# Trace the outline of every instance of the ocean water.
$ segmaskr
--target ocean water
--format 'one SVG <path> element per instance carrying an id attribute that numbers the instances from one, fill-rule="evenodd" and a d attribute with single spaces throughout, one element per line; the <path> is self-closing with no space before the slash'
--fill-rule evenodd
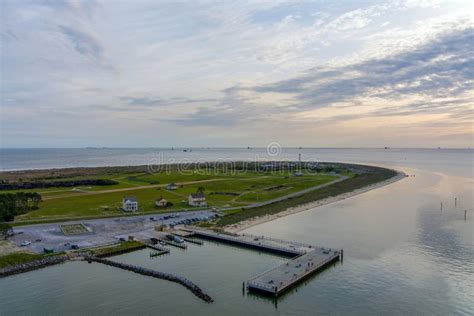
<path id="1" fill-rule="evenodd" d="M 280 263 L 283 258 L 244 249 L 208 242 L 202 247 L 191 245 L 187 251 L 175 250 L 168 256 L 150 259 L 146 250 L 115 257 L 114 260 L 137 264 L 183 275 L 200 285 L 216 302 L 212 304 L 203 303 L 182 287 L 165 281 L 153 279 L 98 264 L 73 262 L 11 277 L 0 279 L 0 315 L 27 314 L 82 314 L 242 315 L 313 315 L 318 314 L 381 315 L 472 315 L 474 308 L 474 195 L 473 150 L 422 149 L 283 149 L 277 157 L 268 155 L 265 149 L 194 149 L 190 152 L 150 149 L 108 149 L 34 150 L 1 150 L 2 169 L 48 168 L 53 167 L 147 164 L 158 156 L 177 161 L 184 159 L 192 161 L 224 159 L 240 160 L 269 159 L 297 159 L 300 152 L 303 160 L 352 162 L 378 165 L 402 170 L 411 176 L 390 185 L 347 199 L 250 228 L 247 232 L 344 249 L 344 260 L 303 283 L 276 300 L 242 293 L 242 282 L 254 275 Z"/>

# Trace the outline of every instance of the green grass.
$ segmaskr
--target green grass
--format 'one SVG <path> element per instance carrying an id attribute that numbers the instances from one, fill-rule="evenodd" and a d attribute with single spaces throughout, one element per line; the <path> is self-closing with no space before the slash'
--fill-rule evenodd
<path id="1" fill-rule="evenodd" d="M 14 265 L 19 264 L 23 264 L 29 262 L 47 257 L 53 255 L 51 254 L 39 254 L 23 253 L 19 252 L 17 253 L 12 253 L 7 255 L 1 256 L 0 257 L 0 268 L 5 268 L 5 267 Z"/>
<path id="2" fill-rule="evenodd" d="M 237 223 L 254 217 L 278 213 L 295 206 L 315 201 L 345 193 L 392 178 L 397 174 L 395 171 L 381 168 L 375 168 L 376 172 L 362 174 L 314 191 L 302 195 L 294 198 L 263 206 L 249 209 L 245 209 L 233 210 L 226 212 L 224 217 L 220 218 L 216 225 L 220 227 Z"/>
<path id="3" fill-rule="evenodd" d="M 91 249 L 89 249 L 89 252 L 94 255 L 99 256 L 104 256 L 116 254 L 137 249 L 143 248 L 144 244 L 138 241 L 126 241 L 115 245 L 97 248 Z"/>
<path id="4" fill-rule="evenodd" d="M 348 180 L 294 198 L 258 208 L 242 210 L 241 207 L 273 199 L 336 180 L 338 175 L 319 174 L 305 171 L 303 177 L 294 177 L 291 172 L 258 172 L 254 171 L 238 172 L 206 171 L 164 172 L 152 174 L 141 172 L 134 168 L 121 169 L 117 166 L 112 172 L 93 169 L 86 169 L 88 173 L 81 177 L 77 174 L 85 171 L 80 168 L 71 173 L 75 176 L 61 178 L 61 180 L 95 178 L 117 180 L 117 185 L 80 187 L 73 191 L 72 188 L 52 188 L 37 190 L 20 190 L 41 192 L 43 199 L 39 209 L 16 217 L 13 226 L 27 224 L 110 217 L 139 215 L 175 211 L 197 210 L 187 205 L 187 198 L 189 194 L 196 192 L 199 187 L 203 187 L 209 207 L 235 207 L 233 211 L 226 211 L 227 215 L 218 224 L 224 225 L 252 217 L 279 212 L 289 207 L 353 190 L 385 179 L 392 171 L 386 169 L 371 167 L 362 167 L 364 173 L 357 175 L 353 168 L 340 167 L 341 175 L 349 176 Z M 139 211 L 134 213 L 126 213 L 120 210 L 123 196 L 135 196 L 139 203 Z M 174 204 L 171 208 L 155 208 L 154 201 L 159 198 L 164 198 Z M 176 190 L 168 191 L 164 186 L 172 182 L 182 185 Z M 222 195 L 215 192 L 229 192 L 235 195 Z M 117 192 L 109 192 L 112 190 L 124 190 Z M 189 183 L 195 181 L 206 181 L 197 183 Z M 26 179 L 28 175 L 20 174 Z"/>
<path id="5" fill-rule="evenodd" d="M 44 195 L 39 209 L 16 217 L 14 222 L 23 223 L 52 221 L 72 219 L 121 216 L 128 215 L 120 210 L 122 197 L 127 196 L 135 196 L 139 202 L 139 214 L 167 212 L 193 208 L 186 205 L 188 195 L 197 191 L 200 186 L 204 188 L 207 201 L 210 207 L 238 207 L 275 198 L 334 180 L 335 176 L 312 174 L 307 174 L 302 177 L 295 177 L 279 174 L 248 172 L 244 174 L 230 174 L 220 173 L 202 174 L 198 172 L 184 174 L 175 173 L 169 174 L 132 174 L 135 180 L 129 181 L 130 174 L 122 176 L 113 175 L 109 177 L 121 182 L 117 185 L 109 186 L 97 186 L 87 189 L 87 191 L 97 191 L 92 194 L 76 192 L 55 190 L 49 194 Z M 176 190 L 168 191 L 163 186 L 170 182 L 185 183 L 194 181 L 210 181 L 191 184 L 185 184 Z M 163 208 L 155 208 L 154 201 L 161 197 L 173 203 L 173 207 Z M 148 186 L 147 182 L 159 182 L 159 187 L 137 189 L 137 183 L 141 186 Z M 99 192 L 116 189 L 114 188 L 126 188 L 131 190 L 115 192 Z M 214 194 L 212 192 L 233 192 L 238 196 Z M 269 190 L 269 188 L 280 185 L 285 186 L 280 190 Z"/>

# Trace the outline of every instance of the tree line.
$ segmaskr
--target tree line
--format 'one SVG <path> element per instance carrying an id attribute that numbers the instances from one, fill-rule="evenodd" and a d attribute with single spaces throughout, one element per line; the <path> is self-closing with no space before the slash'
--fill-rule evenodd
<path id="1" fill-rule="evenodd" d="M 63 187 L 88 186 L 95 185 L 101 186 L 114 185 L 118 184 L 118 182 L 114 180 L 106 179 L 83 179 L 81 180 L 73 180 L 51 181 L 15 182 L 10 183 L 8 182 L 0 182 L 0 190 L 12 190 L 35 189 L 40 188 Z"/>
<path id="2" fill-rule="evenodd" d="M 39 208 L 39 203 L 41 202 L 42 198 L 40 194 L 36 192 L 20 192 L 14 193 L 0 194 L 0 221 L 13 221 L 15 216 L 18 215 L 23 214 L 30 210 L 35 210 Z"/>

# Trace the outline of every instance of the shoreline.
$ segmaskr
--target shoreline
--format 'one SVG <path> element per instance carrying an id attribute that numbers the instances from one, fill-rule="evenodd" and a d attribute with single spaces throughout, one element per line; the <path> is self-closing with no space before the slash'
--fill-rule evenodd
<path id="1" fill-rule="evenodd" d="M 230 233 L 235 234 L 252 227 L 284 217 L 306 211 L 355 196 L 359 195 L 372 190 L 377 189 L 396 182 L 408 176 L 403 171 L 393 170 L 397 172 L 397 175 L 391 178 L 381 182 L 357 189 L 353 191 L 335 196 L 296 206 L 289 208 L 282 212 L 256 217 L 223 227 L 224 231 Z"/>

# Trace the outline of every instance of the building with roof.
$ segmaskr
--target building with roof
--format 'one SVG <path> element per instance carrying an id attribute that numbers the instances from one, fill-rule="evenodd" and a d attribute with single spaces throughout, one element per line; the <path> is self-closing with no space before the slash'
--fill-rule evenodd
<path id="1" fill-rule="evenodd" d="M 166 207 L 168 205 L 168 201 L 167 200 L 163 198 L 160 198 L 155 201 L 155 206 L 158 207 Z"/>
<path id="2" fill-rule="evenodd" d="M 123 197 L 122 202 L 122 210 L 128 212 L 134 212 L 138 210 L 138 202 L 135 197 Z"/>
<path id="3" fill-rule="evenodd" d="M 193 206 L 207 206 L 205 195 L 201 193 L 193 193 L 188 196 L 188 205 Z"/>

